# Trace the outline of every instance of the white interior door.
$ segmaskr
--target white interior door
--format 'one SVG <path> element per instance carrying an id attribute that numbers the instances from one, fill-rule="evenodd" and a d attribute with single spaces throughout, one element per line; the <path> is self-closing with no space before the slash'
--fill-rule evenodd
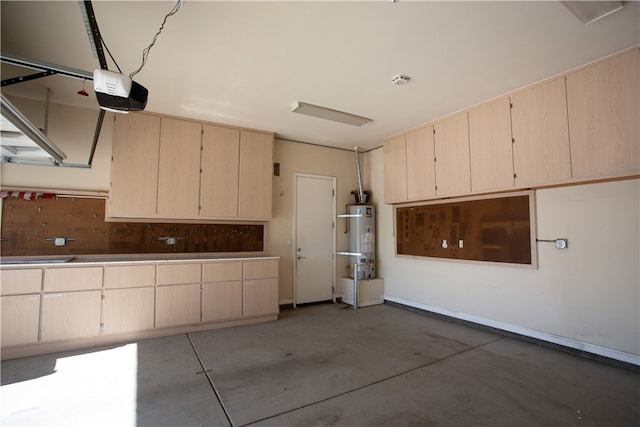
<path id="1" fill-rule="evenodd" d="M 335 177 L 330 177 L 295 174 L 295 244 L 294 248 L 295 274 L 295 304 L 332 300 L 335 283 L 335 213 Z"/>

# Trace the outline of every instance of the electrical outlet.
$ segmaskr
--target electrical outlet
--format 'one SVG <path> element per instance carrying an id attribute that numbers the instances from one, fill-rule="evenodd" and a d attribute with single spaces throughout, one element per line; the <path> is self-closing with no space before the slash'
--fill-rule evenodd
<path id="1" fill-rule="evenodd" d="M 554 242 L 556 249 L 567 249 L 568 247 L 568 239 L 564 238 L 559 238 L 561 239 L 556 239 Z"/>

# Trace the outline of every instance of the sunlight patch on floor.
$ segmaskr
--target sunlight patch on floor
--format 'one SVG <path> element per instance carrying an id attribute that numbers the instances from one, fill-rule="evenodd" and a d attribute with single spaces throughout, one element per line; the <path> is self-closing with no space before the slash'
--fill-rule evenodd
<path id="1" fill-rule="evenodd" d="M 36 378 L 0 387 L 2 413 L 2 425 L 16 425 L 113 426 L 136 426 L 137 368 L 137 344 L 130 344 L 110 349 L 57 359 L 54 370 L 49 374 Z"/>

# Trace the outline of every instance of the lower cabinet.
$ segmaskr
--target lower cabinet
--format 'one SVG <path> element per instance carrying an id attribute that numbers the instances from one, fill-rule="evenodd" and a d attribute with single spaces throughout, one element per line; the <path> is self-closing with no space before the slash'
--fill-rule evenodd
<path id="1" fill-rule="evenodd" d="M 102 303 L 102 322 L 103 326 L 102 330 L 103 334 L 114 334 L 141 331 L 153 329 L 154 325 L 154 315 L 155 287 L 143 287 L 141 288 L 114 289 L 104 290 L 104 297 Z"/>
<path id="2" fill-rule="evenodd" d="M 38 341 L 40 302 L 40 294 L 28 295 L 5 296 L 1 297 L 0 317 L 1 325 L 1 343 L 2 347 L 35 343 Z"/>
<path id="3" fill-rule="evenodd" d="M 231 325 L 255 323 L 274 319 L 279 312 L 278 297 L 278 259 L 234 259 L 181 262 L 148 261 L 128 264 L 110 263 L 85 266 L 0 269 L 2 273 L 2 286 L 0 290 L 0 310 L 2 358 L 40 354 L 40 348 L 50 351 L 50 344 L 66 349 L 79 348 L 87 345 L 88 340 L 77 341 L 84 338 L 94 338 L 96 343 L 119 341 L 118 335 L 131 334 L 142 337 L 163 335 L 161 328 L 206 329 L 209 322 L 214 327 L 225 327 L 227 321 Z"/>
<path id="4" fill-rule="evenodd" d="M 56 341 L 96 336 L 100 334 L 101 290 L 88 291 L 55 293 L 44 294 L 42 304 L 41 335 L 41 342 Z"/>
<path id="5" fill-rule="evenodd" d="M 264 279 L 245 280 L 243 286 L 243 316 L 253 316 L 275 314 L 279 313 L 278 294 L 278 279 L 274 278 Z"/>
<path id="6" fill-rule="evenodd" d="M 274 314 L 278 314 L 279 310 L 278 297 L 278 260 L 257 260 L 255 261 L 248 261 L 243 264 L 243 316 L 254 316 Z"/>
<path id="7" fill-rule="evenodd" d="M 228 281 L 224 282 L 204 283 L 202 295 L 202 321 L 205 322 L 225 320 L 240 318 L 243 314 L 242 301 L 242 289 L 243 285 L 242 281 Z"/>
<path id="8" fill-rule="evenodd" d="M 160 286 L 156 288 L 156 327 L 160 328 L 200 323 L 200 284 L 187 284 L 185 285 L 174 285 Z"/>

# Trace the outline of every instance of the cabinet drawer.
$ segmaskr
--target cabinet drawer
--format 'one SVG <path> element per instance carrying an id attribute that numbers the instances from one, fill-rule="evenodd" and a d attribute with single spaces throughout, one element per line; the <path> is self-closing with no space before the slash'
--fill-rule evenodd
<path id="1" fill-rule="evenodd" d="M 203 282 L 218 282 L 227 281 L 242 280 L 242 262 L 214 262 L 212 263 L 205 263 L 203 266 Z"/>
<path id="2" fill-rule="evenodd" d="M 105 288 L 110 289 L 136 287 L 154 286 L 155 282 L 155 265 L 133 265 L 129 266 L 109 266 L 105 267 L 104 282 Z"/>
<path id="3" fill-rule="evenodd" d="M 244 263 L 244 279 L 274 278 L 278 276 L 278 260 L 266 260 L 264 261 L 249 261 Z"/>
<path id="4" fill-rule="evenodd" d="M 42 269 L 22 269 L 18 270 L 0 270 L 1 295 L 10 295 L 21 294 L 36 293 L 41 291 L 42 273 Z"/>
<path id="5" fill-rule="evenodd" d="M 44 273 L 44 292 L 50 292 L 74 291 L 85 290 L 93 290 L 102 288 L 102 267 L 79 267 L 77 268 L 54 268 L 46 269 Z"/>
<path id="6" fill-rule="evenodd" d="M 158 265 L 157 268 L 157 284 L 160 285 L 183 284 L 196 283 L 200 283 L 201 279 L 201 263 L 195 264 L 180 264 Z"/>

